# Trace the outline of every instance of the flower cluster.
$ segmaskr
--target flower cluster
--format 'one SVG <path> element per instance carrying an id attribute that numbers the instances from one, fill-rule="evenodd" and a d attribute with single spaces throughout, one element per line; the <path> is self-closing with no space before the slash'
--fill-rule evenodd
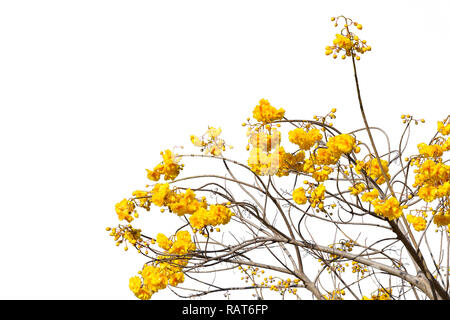
<path id="1" fill-rule="evenodd" d="M 259 150 L 269 151 L 279 146 L 281 139 L 281 134 L 276 128 L 272 128 L 271 130 L 267 132 L 263 130 L 253 131 L 248 131 L 249 140 L 249 144 L 255 149 L 261 149 Z"/>
<path id="2" fill-rule="evenodd" d="M 350 194 L 355 196 L 360 194 L 361 193 L 366 190 L 366 185 L 363 183 L 357 183 L 359 184 L 355 184 L 353 187 L 349 187 Z"/>
<path id="3" fill-rule="evenodd" d="M 140 273 L 141 277 L 137 276 L 130 278 L 129 283 L 129 288 L 139 299 L 146 300 L 150 299 L 154 293 L 165 288 L 169 285 L 175 287 L 180 283 L 184 282 L 184 274 L 182 270 L 187 264 L 190 258 L 188 254 L 196 249 L 196 245 L 192 242 L 190 233 L 186 231 L 178 231 L 172 241 L 162 234 L 158 234 L 157 239 L 158 246 L 164 250 L 163 255 L 158 257 L 157 261 L 144 267 Z"/>
<path id="4" fill-rule="evenodd" d="M 307 201 L 306 193 L 304 189 L 302 187 L 295 189 L 292 194 L 293 198 L 293 199 L 296 203 L 302 205 L 300 204 L 305 204 Z"/>
<path id="5" fill-rule="evenodd" d="M 330 292 L 325 295 L 323 295 L 323 298 L 326 300 L 344 300 L 343 297 L 345 294 L 345 290 L 338 289 Z"/>
<path id="6" fill-rule="evenodd" d="M 280 120 L 284 117 L 285 111 L 283 108 L 277 109 L 270 104 L 268 100 L 264 99 L 261 99 L 258 105 L 254 108 L 253 112 L 253 116 L 256 120 L 265 124 L 270 123 L 276 120 Z"/>
<path id="7" fill-rule="evenodd" d="M 304 152 L 290 153 L 286 152 L 283 146 L 280 146 L 281 138 L 281 134 L 277 129 L 280 125 L 279 123 L 275 125 L 272 121 L 281 120 L 284 116 L 285 111 L 281 108 L 277 110 L 265 99 L 261 99 L 259 105 L 256 106 L 253 112 L 253 118 L 259 122 L 254 125 L 249 123 L 247 132 L 248 140 L 247 151 L 250 150 L 249 156 L 247 162 L 251 170 L 258 175 L 270 175 L 285 176 L 294 171 L 301 171 L 303 168 Z M 248 117 L 247 121 L 251 120 Z M 244 126 L 248 124 L 243 123 Z"/>
<path id="8" fill-rule="evenodd" d="M 316 208 L 316 207 L 321 210 L 323 210 L 324 206 L 324 205 L 323 201 L 325 197 L 325 193 L 326 189 L 324 185 L 323 184 L 319 184 L 316 188 L 312 188 L 307 191 L 310 195 L 309 201 L 311 205 L 311 207 Z"/>
<path id="9" fill-rule="evenodd" d="M 150 180 L 155 181 L 159 181 L 162 175 L 164 176 L 164 180 L 174 180 L 179 174 L 183 167 L 183 166 L 179 164 L 179 158 L 175 155 L 169 150 L 165 150 L 164 152 L 160 152 L 164 160 L 159 164 L 152 170 L 147 169 L 147 176 Z"/>
<path id="10" fill-rule="evenodd" d="M 399 202 L 398 201 L 395 197 L 391 197 L 389 198 L 384 200 L 376 199 L 372 201 L 371 202 L 371 203 L 374 207 L 374 211 L 375 213 L 384 217 L 390 220 L 398 219 L 399 217 L 403 215 L 403 211 L 402 209 L 406 207 L 404 206 L 400 206 Z"/>
<path id="11" fill-rule="evenodd" d="M 344 59 L 351 56 L 356 58 L 356 60 L 360 60 L 360 56 L 357 54 L 363 54 L 368 51 L 371 51 L 371 46 L 368 46 L 366 40 L 361 40 L 357 35 L 350 31 L 351 27 L 355 27 L 359 30 L 362 30 L 362 25 L 357 22 L 353 22 L 350 18 L 347 18 L 343 16 L 336 17 L 332 17 L 331 20 L 335 22 L 335 27 L 339 26 L 338 25 L 338 20 L 343 19 L 345 22 L 344 27 L 339 34 L 336 34 L 336 37 L 333 41 L 333 46 L 326 46 L 325 50 L 325 54 L 329 55 L 333 54 L 333 58 L 336 59 L 341 50 L 343 52 L 342 59 Z"/>
<path id="12" fill-rule="evenodd" d="M 297 128 L 289 132 L 289 141 L 295 144 L 302 150 L 308 150 L 312 147 L 319 141 L 323 138 L 322 134 L 321 134 L 319 129 L 314 128 L 308 131 L 306 131 L 302 128 Z"/>
<path id="13" fill-rule="evenodd" d="M 201 208 L 192 214 L 189 219 L 191 225 L 194 229 L 194 231 L 203 229 L 206 226 L 211 226 L 224 225 L 228 223 L 233 215 L 233 212 L 227 207 L 223 205 L 217 204 L 219 205 L 211 205 L 208 210 L 204 208 Z"/>
<path id="14" fill-rule="evenodd" d="M 129 222 L 130 222 L 134 219 L 131 213 L 133 213 L 135 209 L 135 206 L 133 202 L 126 199 L 123 199 L 123 200 L 116 204 L 115 206 L 115 210 L 117 214 L 120 221 L 125 220 Z"/>
<path id="15" fill-rule="evenodd" d="M 358 160 L 356 165 L 355 170 L 358 174 L 362 174 L 362 170 L 372 179 L 378 184 L 380 185 L 386 182 L 385 175 L 384 177 L 383 171 L 390 180 L 388 162 L 380 158 L 381 166 L 380 168 L 379 162 L 377 158 L 373 158 L 366 162 Z"/>
<path id="16" fill-rule="evenodd" d="M 413 187 L 417 188 L 417 195 L 428 204 L 426 210 L 434 214 L 433 221 L 438 227 L 450 225 L 450 166 L 444 163 L 442 157 L 444 153 L 450 150 L 450 138 L 445 137 L 450 133 L 450 126 L 449 122 L 450 116 L 443 121 L 438 121 L 437 126 L 438 135 L 428 144 L 422 143 L 418 144 L 418 154 L 409 160 L 410 166 L 415 166 L 415 178 Z M 435 200 L 439 200 L 440 204 L 437 209 L 433 209 L 431 205 Z"/>
<path id="17" fill-rule="evenodd" d="M 392 289 L 388 289 L 382 288 L 380 289 L 378 289 L 376 293 L 372 294 L 370 298 L 366 296 L 363 296 L 362 300 L 392 300 L 391 295 L 392 297 Z"/>
<path id="18" fill-rule="evenodd" d="M 409 214 L 407 217 L 407 221 L 412 224 L 415 230 L 417 231 L 421 231 L 425 230 L 427 222 L 424 218 L 420 216 L 416 216 Z"/>
<path id="19" fill-rule="evenodd" d="M 439 210 L 439 212 L 436 212 L 433 218 L 433 221 L 438 227 L 447 226 L 450 228 L 450 212 L 448 209 L 445 213 L 444 210 Z"/>
<path id="20" fill-rule="evenodd" d="M 191 142 L 194 146 L 202 148 L 200 150 L 205 154 L 209 154 L 215 156 L 221 156 L 226 149 L 227 145 L 223 139 L 219 137 L 222 131 L 221 128 L 208 127 L 208 131 L 200 137 L 193 135 L 190 136 Z M 234 148 L 231 146 L 227 146 L 231 149 Z"/>
<path id="21" fill-rule="evenodd" d="M 450 116 L 448 116 L 445 120 L 437 122 L 438 128 L 438 132 L 442 134 L 444 136 L 446 136 L 450 134 Z"/>
<path id="22" fill-rule="evenodd" d="M 114 241 L 116 241 L 116 246 L 120 246 L 121 244 L 125 244 L 124 249 L 126 251 L 128 251 L 128 242 L 133 246 L 139 251 L 144 248 L 148 248 L 150 244 L 147 240 L 143 239 L 141 235 L 141 229 L 136 229 L 129 225 L 120 225 L 116 228 L 111 228 L 109 227 L 105 229 L 110 232 L 110 236 L 114 237 Z"/>
<path id="23" fill-rule="evenodd" d="M 367 192 L 363 194 L 362 193 L 361 200 L 364 202 L 371 202 L 378 198 L 379 196 L 379 191 L 376 189 L 372 189 L 372 191 Z"/>

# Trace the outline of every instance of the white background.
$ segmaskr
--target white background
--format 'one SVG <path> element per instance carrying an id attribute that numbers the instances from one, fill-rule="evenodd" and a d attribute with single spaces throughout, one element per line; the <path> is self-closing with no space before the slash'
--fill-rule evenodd
<path id="1" fill-rule="evenodd" d="M 350 60 L 336 61 L 324 55 L 325 46 L 331 44 L 336 31 L 329 17 L 341 14 L 353 18 L 364 26 L 359 35 L 374 48 L 358 62 L 362 94 L 370 124 L 383 127 L 396 140 L 401 129 L 400 114 L 407 113 L 426 119 L 429 127 L 416 128 L 415 138 L 427 140 L 437 121 L 449 114 L 450 38 L 450 1 L 438 1 L 183 1 L 23 1 L 0 1 L 0 299 L 135 299 L 128 287 L 128 279 L 136 273 L 145 261 L 132 250 L 126 252 L 115 247 L 104 227 L 117 224 L 114 204 L 147 184 L 145 168 L 153 168 L 160 160 L 159 151 L 177 145 L 189 146 L 189 134 L 201 134 L 209 125 L 222 127 L 226 140 L 236 146 L 237 156 L 242 157 L 246 130 L 240 126 L 261 98 L 267 98 L 276 108 L 284 107 L 287 117 L 301 119 L 328 112 L 333 107 L 338 108 L 336 125 L 345 132 L 362 126 L 356 99 Z M 156 210 L 148 220 L 155 231 L 163 221 Z M 173 298 L 170 294 L 161 291 L 153 299 Z"/>

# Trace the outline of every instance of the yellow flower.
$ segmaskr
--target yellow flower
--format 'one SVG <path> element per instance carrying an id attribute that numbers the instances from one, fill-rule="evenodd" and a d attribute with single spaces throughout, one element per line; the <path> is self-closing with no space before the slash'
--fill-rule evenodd
<path id="1" fill-rule="evenodd" d="M 417 216 L 409 215 L 407 217 L 407 221 L 412 224 L 415 230 L 417 231 L 421 231 L 425 230 L 426 226 L 426 220 L 422 217 Z"/>
<path id="2" fill-rule="evenodd" d="M 160 207 L 165 205 L 166 201 L 166 198 L 170 191 L 170 188 L 168 183 L 161 184 L 159 183 L 157 184 L 156 184 L 151 192 L 152 196 L 152 201 L 155 205 Z"/>
<path id="3" fill-rule="evenodd" d="M 355 138 L 350 135 L 346 134 L 341 134 L 336 136 L 330 137 L 327 143 L 327 145 L 333 153 L 337 154 L 350 153 L 353 149 L 355 146 L 355 142 L 356 142 Z"/>
<path id="4" fill-rule="evenodd" d="M 348 37 L 344 36 L 340 34 L 336 34 L 336 38 L 334 39 L 333 44 L 337 47 L 347 51 L 349 51 L 352 49 L 353 45 L 353 41 Z"/>
<path id="5" fill-rule="evenodd" d="M 363 183 L 359 183 L 353 186 L 354 187 L 349 187 L 350 194 L 355 196 L 359 194 L 365 190 L 366 188 L 365 184 Z"/>
<path id="6" fill-rule="evenodd" d="M 129 287 L 132 292 L 136 294 L 137 293 L 140 291 L 141 287 L 141 279 L 139 277 L 135 276 L 129 279 Z"/>
<path id="7" fill-rule="evenodd" d="M 174 273 L 169 276 L 169 284 L 172 286 L 176 286 L 180 283 L 183 283 L 184 281 L 184 276 L 183 272 L 176 272 L 178 273 Z"/>
<path id="8" fill-rule="evenodd" d="M 123 200 L 115 205 L 115 210 L 118 216 L 119 220 L 125 220 L 129 222 L 131 222 L 134 218 L 129 214 L 134 211 L 135 207 L 134 203 L 125 199 L 123 199 Z"/>
<path id="9" fill-rule="evenodd" d="M 289 141 L 297 145 L 298 145 L 301 150 L 308 150 L 317 142 L 321 140 L 323 136 L 322 135 L 319 130 L 315 128 L 310 130 L 311 131 L 306 131 L 302 128 L 297 128 L 289 132 Z"/>
<path id="10" fill-rule="evenodd" d="M 443 226 L 450 225 L 450 211 L 446 211 L 448 212 L 444 214 L 436 214 L 433 219 L 434 222 L 438 227 Z"/>
<path id="11" fill-rule="evenodd" d="M 271 133 L 273 134 L 268 134 L 266 133 L 261 131 L 257 132 L 252 132 L 250 133 L 249 142 L 254 148 L 261 148 L 262 150 L 269 151 L 278 146 L 280 142 L 281 138 L 281 136 L 280 132 L 275 129 Z"/>
<path id="12" fill-rule="evenodd" d="M 151 297 L 153 293 L 153 292 L 148 291 L 142 288 L 136 294 L 135 292 L 136 297 L 140 299 L 141 300 L 149 300 Z"/>
<path id="13" fill-rule="evenodd" d="M 194 135 L 191 135 L 190 137 L 191 143 L 195 146 L 200 147 L 204 146 L 204 142 L 198 137 Z"/>
<path id="14" fill-rule="evenodd" d="M 376 199 L 371 202 L 374 207 L 374 210 L 376 214 L 383 216 L 391 220 L 399 218 L 403 213 L 402 208 L 401 208 L 397 199 L 393 197 L 391 197 L 386 200 L 382 200 Z"/>
<path id="15" fill-rule="evenodd" d="M 253 116 L 258 122 L 268 123 L 272 122 L 276 120 L 281 120 L 284 116 L 285 110 L 281 108 L 277 110 L 277 109 L 272 106 L 271 105 L 268 100 L 264 99 L 260 99 L 259 104 L 254 108 L 253 114 Z"/>
<path id="16" fill-rule="evenodd" d="M 424 157 L 429 158 L 434 158 L 439 157 L 443 155 L 443 150 L 441 146 L 435 144 L 433 145 L 428 145 L 424 143 L 419 143 L 421 144 L 418 144 L 419 153 L 423 155 Z"/>
<path id="17" fill-rule="evenodd" d="M 371 202 L 379 197 L 379 193 L 377 189 L 373 189 L 372 191 L 364 193 L 361 198 L 362 201 L 365 202 Z"/>
<path id="18" fill-rule="evenodd" d="M 321 170 L 315 170 L 312 175 L 312 178 L 319 182 L 319 183 L 328 180 L 329 176 L 329 174 L 333 171 L 332 169 L 328 167 L 325 167 Z"/>
<path id="19" fill-rule="evenodd" d="M 325 165 L 336 164 L 339 159 L 340 155 L 340 154 L 333 153 L 332 149 L 326 148 L 320 148 L 316 149 L 314 154 L 311 156 L 314 162 L 319 165 Z"/>
<path id="20" fill-rule="evenodd" d="M 440 121 L 438 121 L 438 132 L 445 136 L 450 134 L 450 123 L 449 123 L 445 125 L 444 126 L 444 122 Z"/>
<path id="21" fill-rule="evenodd" d="M 160 152 L 163 158 L 163 162 L 159 164 L 152 170 L 146 169 L 148 179 L 155 181 L 159 181 L 161 176 L 164 175 L 164 180 L 174 180 L 179 174 L 182 169 L 182 166 L 178 164 L 179 158 L 173 154 L 170 150 L 165 150 L 164 152 Z"/>
<path id="22" fill-rule="evenodd" d="M 333 54 L 333 58 L 336 58 L 338 53 L 343 50 L 344 54 L 341 56 L 343 60 L 348 56 L 352 56 L 356 58 L 356 60 L 360 60 L 360 56 L 357 56 L 356 53 L 363 54 L 368 51 L 371 51 L 371 47 L 367 45 L 366 40 L 362 40 L 356 35 L 350 31 L 351 27 L 356 26 L 357 30 L 362 30 L 362 25 L 358 23 L 352 23 L 351 25 L 347 25 L 347 20 L 352 20 L 341 16 L 336 19 L 342 18 L 345 19 L 346 23 L 343 30 L 342 29 L 341 34 L 336 34 L 335 38 L 332 46 L 325 46 L 325 54 L 329 55 Z M 336 21 L 335 25 L 337 28 L 338 24 Z"/>
<path id="23" fill-rule="evenodd" d="M 432 202 L 437 197 L 438 193 L 438 189 L 433 186 L 426 184 L 420 188 L 418 194 L 418 196 L 422 199 L 427 202 Z"/>
<path id="24" fill-rule="evenodd" d="M 376 181 L 376 183 L 381 185 L 382 184 L 386 181 L 384 177 L 383 173 L 376 158 L 373 158 L 373 159 L 366 162 L 361 161 L 357 161 L 357 167 L 356 165 L 355 170 L 357 173 L 361 173 L 363 169 L 372 179 Z M 388 162 L 385 160 L 380 160 L 382 167 L 388 178 L 390 178 L 390 176 L 388 172 L 389 168 L 388 167 Z"/>
<path id="25" fill-rule="evenodd" d="M 150 205 L 149 200 L 149 192 L 145 191 L 137 190 L 132 193 L 132 194 L 139 202 L 139 206 L 143 207 L 147 207 Z"/>
<path id="26" fill-rule="evenodd" d="M 292 195 L 293 196 L 293 200 L 298 204 L 304 204 L 308 201 L 307 200 L 305 193 L 305 190 L 301 187 L 296 189 L 295 189 Z"/>
<path id="27" fill-rule="evenodd" d="M 314 189 L 309 191 L 310 195 L 309 203 L 310 201 L 310 203 L 313 208 L 319 207 L 321 210 L 323 207 L 323 203 L 325 192 L 325 186 L 322 184 L 319 185 L 319 186 Z"/>
<path id="28" fill-rule="evenodd" d="M 169 250 L 173 244 L 173 242 L 167 238 L 164 234 L 160 233 L 158 233 L 157 236 L 156 241 L 159 247 L 165 250 Z"/>
<path id="29" fill-rule="evenodd" d="M 154 292 L 157 292 L 158 290 L 166 288 L 168 281 L 167 275 L 165 273 L 162 269 L 154 266 L 148 265 L 147 264 L 142 271 L 142 276 L 144 280 L 144 285 L 150 290 Z"/>
<path id="30" fill-rule="evenodd" d="M 169 254 L 184 255 L 191 251 L 195 250 L 196 246 L 195 245 L 191 240 L 191 236 L 189 232 L 181 230 L 177 232 L 175 241 L 174 241 L 172 245 L 168 251 Z"/>

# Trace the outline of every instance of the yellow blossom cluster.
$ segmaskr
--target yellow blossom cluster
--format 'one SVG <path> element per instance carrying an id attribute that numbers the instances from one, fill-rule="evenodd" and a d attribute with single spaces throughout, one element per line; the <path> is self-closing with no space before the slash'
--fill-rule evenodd
<path id="1" fill-rule="evenodd" d="M 417 195 L 429 205 L 435 200 L 439 200 L 439 206 L 436 210 L 431 207 L 426 208 L 433 213 L 433 221 L 438 227 L 445 226 L 450 226 L 450 166 L 445 163 L 442 158 L 445 152 L 450 151 L 450 138 L 445 138 L 446 135 L 450 134 L 450 126 L 449 122 L 450 116 L 443 121 L 438 121 L 437 130 L 438 135 L 434 138 L 430 144 L 421 143 L 417 145 L 419 154 L 411 159 L 410 165 L 418 168 L 414 170 L 415 176 L 413 187 L 418 188 Z"/>
<path id="2" fill-rule="evenodd" d="M 352 273 L 355 273 L 361 276 L 362 279 L 365 275 L 365 274 L 369 272 L 369 271 L 365 265 L 361 264 L 360 263 L 356 261 L 352 261 Z"/>
<path id="3" fill-rule="evenodd" d="M 344 300 L 343 296 L 345 295 L 345 290 L 336 289 L 338 290 L 333 290 L 333 291 L 328 293 L 325 295 L 323 295 L 323 298 L 326 300 Z"/>
<path id="4" fill-rule="evenodd" d="M 390 197 L 390 198 L 384 200 L 376 199 L 370 202 L 374 206 L 374 209 L 375 213 L 384 217 L 390 220 L 398 219 L 399 217 L 403 215 L 403 211 L 402 210 L 404 207 L 399 204 L 398 200 L 394 197 Z"/>
<path id="5" fill-rule="evenodd" d="M 371 46 L 368 46 L 366 40 L 361 40 L 357 35 L 350 31 L 351 27 L 355 27 L 359 30 L 362 30 L 362 25 L 357 22 L 352 22 L 352 20 L 342 16 L 336 18 L 332 17 L 331 21 L 335 21 L 335 27 L 339 26 L 337 20 L 341 19 L 345 20 L 344 28 L 342 29 L 341 33 L 337 33 L 332 46 L 326 46 L 325 50 L 325 54 L 329 55 L 333 54 L 333 58 L 336 59 L 341 50 L 344 54 L 340 57 L 343 59 L 350 56 L 354 56 L 356 60 L 360 60 L 360 56 L 355 53 L 363 54 L 368 51 L 371 51 Z"/>
<path id="6" fill-rule="evenodd" d="M 183 166 L 179 164 L 179 158 L 175 155 L 169 150 L 165 150 L 164 152 L 160 152 L 164 160 L 159 164 L 155 166 L 153 170 L 146 169 L 147 171 L 147 176 L 150 180 L 155 181 L 159 181 L 162 175 L 164 176 L 164 180 L 174 180 L 179 174 Z"/>
<path id="7" fill-rule="evenodd" d="M 383 168 L 380 168 L 377 158 L 373 158 L 371 159 L 366 162 L 358 160 L 357 159 L 357 164 L 355 168 L 355 171 L 359 174 L 361 174 L 361 171 L 364 170 L 366 174 L 380 185 L 386 182 L 386 180 L 383 174 L 383 170 L 384 171 L 389 179 L 390 179 L 388 163 L 386 160 L 380 159 L 381 164 Z"/>
<path id="8" fill-rule="evenodd" d="M 160 184 L 162 183 L 156 183 L 150 193 L 152 194 L 151 201 L 155 205 L 160 207 L 167 206 L 170 211 L 180 216 L 187 214 L 192 214 L 201 208 L 206 208 L 207 204 L 205 198 L 198 200 L 194 192 L 190 189 L 188 189 L 184 192 L 180 192 L 177 190 L 171 190 L 168 183 Z"/>
<path id="9" fill-rule="evenodd" d="M 421 231 L 425 230 L 427 222 L 426 221 L 423 217 L 417 216 L 416 216 L 409 214 L 407 217 L 407 221 L 412 224 L 415 230 L 417 231 Z"/>
<path id="10" fill-rule="evenodd" d="M 300 149 L 293 153 L 286 152 L 283 146 L 280 146 L 281 138 L 281 133 L 276 129 L 272 123 L 268 123 L 254 126 L 250 124 L 247 133 L 250 140 L 246 150 L 250 150 L 248 164 L 252 171 L 259 175 L 269 175 L 286 176 L 292 173 L 301 173 L 310 174 L 316 182 L 321 183 L 329 179 L 329 175 L 335 170 L 328 165 L 336 164 L 343 154 L 347 154 L 353 151 L 359 152 L 359 148 L 354 137 L 348 134 L 340 134 L 329 138 L 325 148 L 320 146 L 325 144 L 322 141 L 323 135 L 319 129 L 314 127 L 311 123 L 307 123 L 303 126 L 292 130 L 288 132 L 288 137 L 290 142 L 298 146 Z M 335 108 L 328 114 L 334 117 Z M 310 152 L 309 158 L 306 158 L 305 152 Z"/>
<path id="11" fill-rule="evenodd" d="M 156 238 L 156 242 L 159 247 L 165 250 L 169 250 L 172 247 L 173 243 L 167 236 L 161 233 L 158 233 Z"/>
<path id="12" fill-rule="evenodd" d="M 314 168 L 314 170 L 312 173 L 312 178 L 319 182 L 319 183 L 328 180 L 329 176 L 333 171 L 332 167 L 324 166 L 321 168 Z"/>
<path id="13" fill-rule="evenodd" d="M 320 185 L 313 189 L 309 189 L 308 193 L 310 194 L 309 203 L 310 201 L 311 207 L 316 208 L 316 207 L 321 210 L 323 210 L 324 206 L 323 201 L 325 197 L 325 193 L 326 189 L 324 185 L 322 184 L 318 184 Z"/>
<path id="14" fill-rule="evenodd" d="M 388 289 L 382 288 L 380 289 L 378 289 L 376 293 L 372 294 L 370 298 L 366 296 L 363 296 L 362 300 L 392 300 L 391 295 L 392 297 L 392 289 Z"/>
<path id="15" fill-rule="evenodd" d="M 319 141 L 323 138 L 322 134 L 321 134 L 319 129 L 314 128 L 308 131 L 306 131 L 302 128 L 297 128 L 289 132 L 289 141 L 297 145 L 302 150 L 308 150 L 312 147 Z"/>
<path id="16" fill-rule="evenodd" d="M 159 207 L 163 206 L 167 204 L 167 200 L 169 193 L 171 193 L 170 187 L 168 183 L 159 183 L 155 184 L 151 192 L 152 196 L 151 199 L 152 203 Z"/>
<path id="17" fill-rule="evenodd" d="M 191 226 L 196 230 L 200 230 L 207 226 L 211 226 L 224 225 L 228 223 L 233 215 L 233 212 L 227 207 L 223 205 L 217 204 L 219 205 L 210 205 L 209 209 L 201 208 L 193 213 L 189 219 Z"/>
<path id="18" fill-rule="evenodd" d="M 324 207 L 325 192 L 326 188 L 322 183 L 317 186 L 310 184 L 307 190 L 301 187 L 295 189 L 292 194 L 293 200 L 296 203 L 300 205 L 307 204 L 305 203 L 309 202 L 312 208 L 317 208 L 323 211 Z"/>
<path id="19" fill-rule="evenodd" d="M 158 234 L 157 239 L 158 246 L 165 250 L 163 255 L 158 257 L 157 262 L 145 266 L 140 273 L 141 277 L 137 276 L 130 278 L 129 283 L 129 288 L 139 299 L 146 300 L 150 299 L 154 293 L 165 288 L 169 285 L 176 286 L 180 283 L 184 282 L 184 274 L 182 270 L 187 264 L 190 258 L 188 254 L 196 249 L 195 244 L 191 241 L 191 236 L 188 231 L 178 231 L 174 240 L 170 240 L 164 234 Z"/>
<path id="20" fill-rule="evenodd" d="M 258 175 L 281 175 L 280 167 L 283 162 L 282 160 L 285 154 L 284 148 L 277 146 L 271 153 L 263 149 L 259 148 L 254 148 L 250 150 L 249 157 L 247 161 L 250 168 L 254 172 Z"/>
<path id="21" fill-rule="evenodd" d="M 445 212 L 441 209 L 440 211 L 435 214 L 433 218 L 433 222 L 439 227 L 444 226 L 448 226 L 450 229 L 450 210 L 448 210 Z"/>
<path id="22" fill-rule="evenodd" d="M 143 248 L 148 248 L 149 242 L 143 239 L 141 235 L 141 229 L 136 229 L 129 225 L 120 225 L 116 228 L 111 228 L 109 227 L 105 229 L 110 232 L 110 236 L 114 237 L 114 241 L 116 241 L 116 246 L 120 246 L 123 243 L 125 243 L 124 251 L 128 251 L 128 242 L 133 246 L 139 251 Z"/>
<path id="23" fill-rule="evenodd" d="M 271 105 L 269 101 L 265 99 L 261 99 L 258 105 L 254 108 L 253 113 L 253 117 L 259 122 L 266 124 L 266 123 L 270 123 L 276 120 L 280 120 L 284 118 L 285 111 L 283 108 L 277 109 Z"/>
<path id="24" fill-rule="evenodd" d="M 327 148 L 320 148 L 316 149 L 312 157 L 313 161 L 317 164 L 322 165 L 327 165 L 336 164 L 337 162 L 343 154 L 347 154 L 353 151 L 359 152 L 359 148 L 356 144 L 355 138 L 350 135 L 346 134 L 341 134 L 329 138 L 327 144 Z"/>
<path id="25" fill-rule="evenodd" d="M 269 290 L 277 292 L 284 296 L 287 292 L 288 293 L 295 295 L 297 294 L 297 288 L 302 280 L 298 279 L 293 280 L 289 278 L 283 279 L 279 277 L 269 276 L 264 277 L 262 281 L 256 278 L 262 277 L 265 272 L 266 271 L 257 267 L 249 266 L 245 267 L 239 266 L 238 269 L 243 275 L 240 279 L 246 282 L 244 283 L 252 282 L 252 286 L 257 287 L 264 288 L 268 288 Z"/>
<path id="26" fill-rule="evenodd" d="M 305 157 L 305 153 L 301 151 L 291 154 L 293 153 L 286 153 L 284 147 L 279 145 L 281 140 L 281 133 L 275 129 L 270 125 L 265 126 L 259 127 L 254 130 L 249 129 L 248 133 L 249 139 L 249 145 L 252 145 L 247 162 L 251 170 L 258 175 L 269 175 L 286 176 L 291 172 L 301 172 L 303 169 L 303 164 Z"/>
<path id="27" fill-rule="evenodd" d="M 438 132 L 445 136 L 449 135 L 450 133 L 450 116 L 449 116 L 443 121 L 438 121 L 437 126 L 438 124 Z"/>
<path id="28" fill-rule="evenodd" d="M 116 204 L 115 206 L 115 210 L 117 214 L 120 221 L 125 220 L 129 222 L 130 222 L 134 219 L 131 213 L 135 210 L 135 206 L 133 202 L 126 199 L 123 199 L 123 200 Z"/>
<path id="29" fill-rule="evenodd" d="M 249 156 L 247 162 L 251 170 L 258 175 L 269 175 L 286 176 L 292 171 L 301 171 L 303 168 L 304 152 L 298 152 L 293 154 L 285 152 L 284 147 L 280 146 L 281 138 L 281 133 L 276 129 L 275 125 L 269 122 L 282 119 L 284 115 L 284 109 L 275 110 L 266 99 L 261 99 L 260 104 L 255 107 L 253 114 L 254 118 L 260 122 L 263 122 L 255 125 L 250 125 L 247 132 L 248 140 L 247 150 L 250 150 Z M 281 125 L 277 123 L 277 128 Z"/>
<path id="30" fill-rule="evenodd" d="M 352 152 L 352 151 L 356 146 L 356 142 L 355 138 L 348 134 L 341 134 L 336 136 L 330 137 L 327 143 L 327 145 L 333 155 L 338 158 L 343 154 L 346 154 Z"/>
<path id="31" fill-rule="evenodd" d="M 301 187 L 294 190 L 292 196 L 293 196 L 293 200 L 298 204 L 305 204 L 307 201 L 306 193 L 304 189 Z"/>
<path id="32" fill-rule="evenodd" d="M 169 197 L 167 197 L 167 204 L 171 212 L 175 213 L 180 216 L 187 214 L 192 214 L 202 208 L 206 208 L 207 206 L 206 200 L 203 196 L 200 201 L 196 197 L 195 193 L 190 189 L 189 189 L 182 193 L 171 193 Z"/>
<path id="33" fill-rule="evenodd" d="M 193 135 L 190 136 L 191 143 L 196 147 L 200 147 L 202 152 L 205 154 L 209 154 L 215 156 L 221 156 L 226 149 L 227 145 L 224 140 L 219 137 L 222 131 L 221 128 L 209 127 L 205 134 L 200 137 Z M 233 146 L 228 146 L 231 150 Z"/>
<path id="34" fill-rule="evenodd" d="M 361 193 L 366 190 L 366 187 L 364 183 L 358 183 L 351 187 L 349 187 L 350 194 L 355 196 L 360 194 Z"/>
<path id="35" fill-rule="evenodd" d="M 150 197 L 151 197 L 150 192 L 141 190 L 137 190 L 132 193 L 132 195 L 140 208 L 141 207 L 147 210 L 148 212 L 150 209 L 151 202 Z"/>
<path id="36" fill-rule="evenodd" d="M 379 191 L 377 189 L 373 189 L 372 191 L 364 193 L 361 198 L 362 201 L 365 202 L 371 202 L 379 197 Z"/>
<path id="37" fill-rule="evenodd" d="M 290 174 L 288 173 L 294 172 L 296 173 L 303 172 L 305 157 L 305 153 L 302 151 L 301 151 L 294 153 L 290 153 L 284 152 L 280 153 L 281 157 L 279 161 L 279 167 L 277 172 L 277 176 L 286 176 Z"/>
<path id="38" fill-rule="evenodd" d="M 419 143 L 418 146 L 419 153 L 424 157 L 427 158 L 437 158 L 442 156 L 444 151 L 444 150 L 441 145 L 435 144 L 430 145 L 423 143 Z"/>
<path id="39" fill-rule="evenodd" d="M 248 131 L 249 139 L 249 144 L 254 148 L 262 150 L 269 151 L 278 146 L 279 146 L 281 139 L 281 133 L 277 129 L 273 129 L 269 131 L 271 132 L 266 132 L 262 130 L 256 131 Z"/>
<path id="40" fill-rule="evenodd" d="M 227 206 L 219 204 L 213 204 L 208 207 L 206 200 L 203 196 L 202 200 L 197 199 L 195 193 L 190 189 L 180 193 L 175 190 L 171 190 L 168 183 L 163 184 L 156 184 L 151 192 L 152 194 L 152 202 L 159 207 L 167 206 L 170 211 L 180 216 L 188 214 L 190 215 L 189 220 L 194 230 L 200 230 L 207 226 L 211 226 L 224 225 L 228 223 L 233 215 L 233 213 Z"/>
<path id="41" fill-rule="evenodd" d="M 417 173 L 415 177 L 415 182 L 413 186 L 420 187 L 419 192 L 420 197 L 427 202 L 431 202 L 438 197 L 444 197 L 450 195 L 450 184 L 449 180 L 450 176 L 450 166 L 446 165 L 441 162 L 437 162 L 428 159 L 423 162 L 415 172 Z"/>
<path id="42" fill-rule="evenodd" d="M 317 148 L 313 154 L 311 156 L 312 162 L 318 165 L 328 165 L 335 164 L 338 162 L 339 158 L 340 155 L 333 153 L 331 149 L 329 148 Z"/>

